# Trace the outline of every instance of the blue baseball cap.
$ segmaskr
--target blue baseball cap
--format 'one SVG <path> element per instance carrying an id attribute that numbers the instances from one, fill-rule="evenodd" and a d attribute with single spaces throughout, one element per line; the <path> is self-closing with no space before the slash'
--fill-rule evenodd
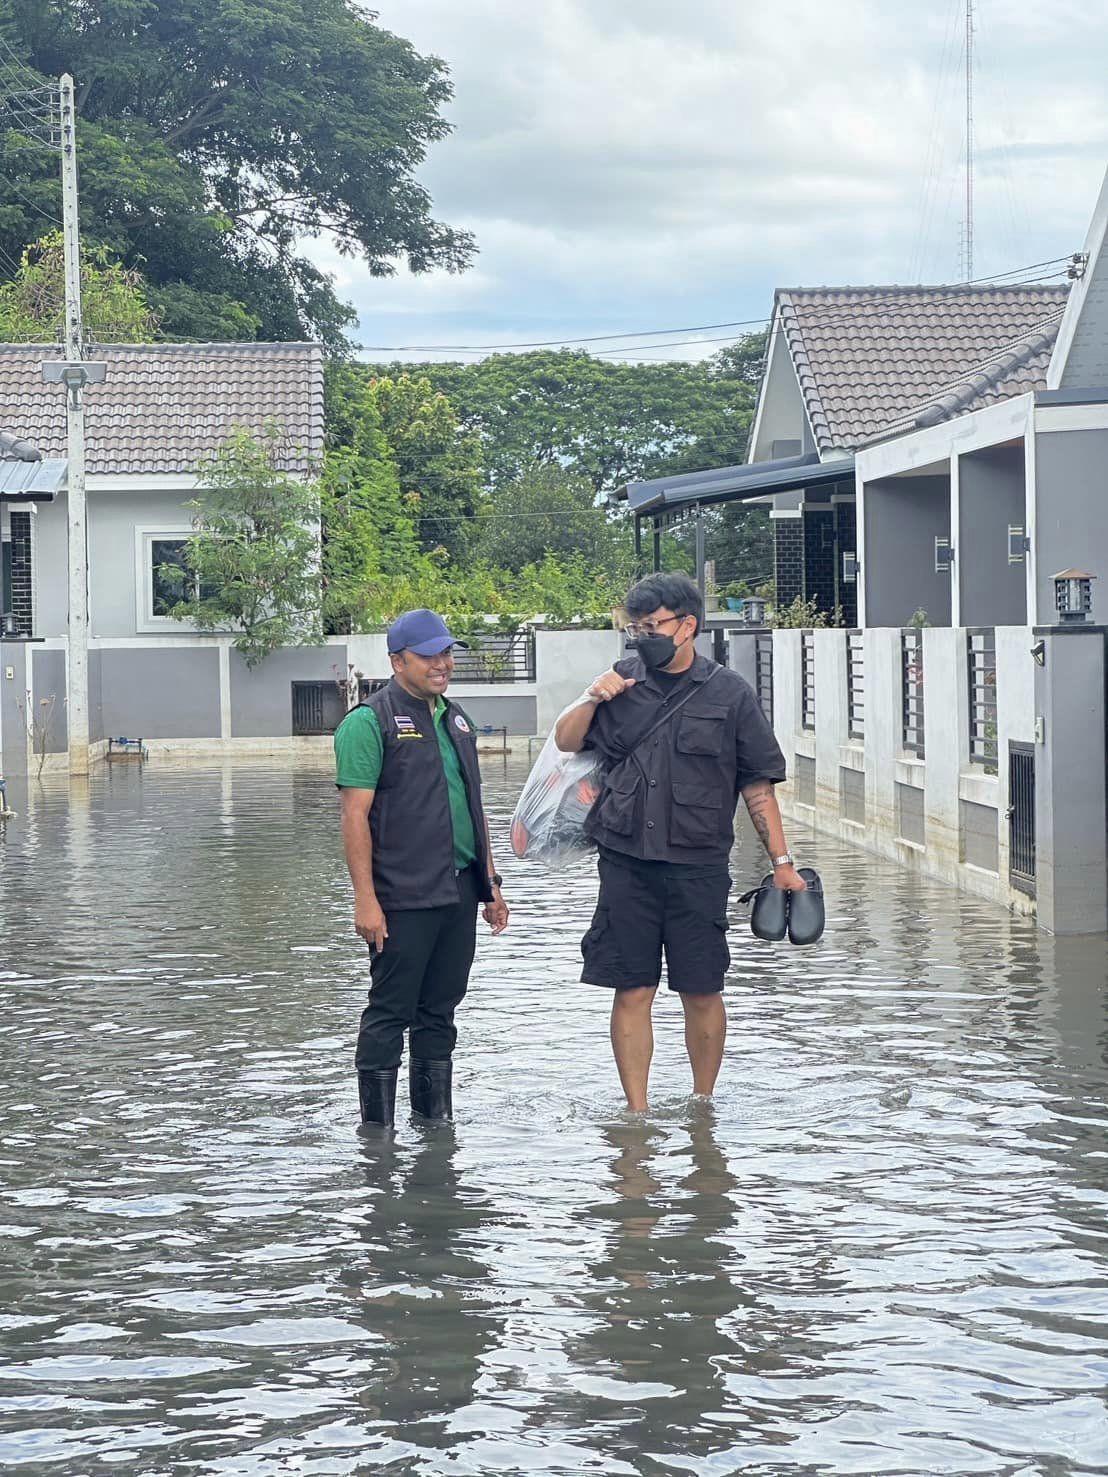
<path id="1" fill-rule="evenodd" d="M 454 645 L 465 645 L 454 638 L 441 615 L 425 608 L 407 612 L 398 617 L 389 629 L 387 635 L 387 648 L 390 654 L 408 650 L 422 657 L 436 656 Z"/>

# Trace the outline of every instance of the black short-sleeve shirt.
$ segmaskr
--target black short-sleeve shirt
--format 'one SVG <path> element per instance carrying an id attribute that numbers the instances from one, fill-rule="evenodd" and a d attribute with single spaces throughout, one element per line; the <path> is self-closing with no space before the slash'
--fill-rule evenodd
<path id="1" fill-rule="evenodd" d="M 683 680 L 675 684 L 650 673 L 637 655 L 616 663 L 615 671 L 636 681 L 623 695 L 598 707 L 585 742 L 607 760 L 607 777 L 586 824 L 587 833 L 601 846 L 638 858 L 699 865 L 726 859 L 734 842 L 733 813 L 741 790 L 758 779 L 778 783 L 786 777 L 785 759 L 751 686 L 737 674 L 699 655 Z M 672 709 L 672 717 L 639 743 L 665 708 Z M 682 704 L 691 687 L 695 692 Z"/>

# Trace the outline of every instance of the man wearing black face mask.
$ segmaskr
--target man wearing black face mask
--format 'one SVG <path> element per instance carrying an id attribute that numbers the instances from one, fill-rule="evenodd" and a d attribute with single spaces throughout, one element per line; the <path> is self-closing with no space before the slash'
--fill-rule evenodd
<path id="1" fill-rule="evenodd" d="M 565 753 L 594 748 L 607 760 L 607 778 L 585 826 L 599 850 L 600 893 L 594 920 L 582 943 L 583 981 L 614 989 L 610 1036 L 620 1078 L 631 1110 L 645 1111 L 653 1040 L 651 1010 L 665 953 L 669 987 L 681 996 L 695 1094 L 712 1095 L 722 1059 L 727 1024 L 721 994 L 730 957 L 725 936 L 734 811 L 740 793 L 773 864 L 776 886 L 798 892 L 806 887 L 789 852 L 773 787 L 786 777 L 783 754 L 751 688 L 740 676 L 696 653 L 694 643 L 704 610 L 698 588 L 686 575 L 655 574 L 637 583 L 625 601 L 634 654 L 595 680 L 582 702 L 559 719 L 555 741 Z"/>

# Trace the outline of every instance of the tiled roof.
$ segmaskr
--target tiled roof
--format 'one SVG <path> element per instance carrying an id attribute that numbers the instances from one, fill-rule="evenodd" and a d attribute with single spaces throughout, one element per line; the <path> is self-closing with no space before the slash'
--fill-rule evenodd
<path id="1" fill-rule="evenodd" d="M 91 475 L 193 473 L 237 426 L 259 433 L 268 421 L 281 425 L 288 444 L 285 470 L 305 474 L 321 457 L 323 442 L 323 353 L 319 345 L 304 343 L 235 343 L 98 345 L 88 356 L 107 363 L 106 381 L 86 389 L 86 471 Z M 65 391 L 58 385 L 42 382 L 41 361 L 62 358 L 61 350 L 47 345 L 0 345 L 0 424 L 13 425 L 47 457 L 66 455 Z"/>
<path id="2" fill-rule="evenodd" d="M 1014 287 L 967 286 L 782 289 L 776 295 L 777 324 L 786 337 L 819 451 L 852 450 L 893 427 L 911 424 L 926 411 L 935 421 L 1045 384 L 1046 364 L 1069 289 L 1066 285 L 1031 284 Z"/>

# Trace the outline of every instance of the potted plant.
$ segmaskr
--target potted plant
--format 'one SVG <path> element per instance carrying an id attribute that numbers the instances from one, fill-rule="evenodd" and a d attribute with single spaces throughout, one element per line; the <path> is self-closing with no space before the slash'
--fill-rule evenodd
<path id="1" fill-rule="evenodd" d="M 720 593 L 724 600 L 728 610 L 737 612 L 742 610 L 742 601 L 752 595 L 753 591 L 745 580 L 736 580 L 730 582 L 722 587 Z"/>

